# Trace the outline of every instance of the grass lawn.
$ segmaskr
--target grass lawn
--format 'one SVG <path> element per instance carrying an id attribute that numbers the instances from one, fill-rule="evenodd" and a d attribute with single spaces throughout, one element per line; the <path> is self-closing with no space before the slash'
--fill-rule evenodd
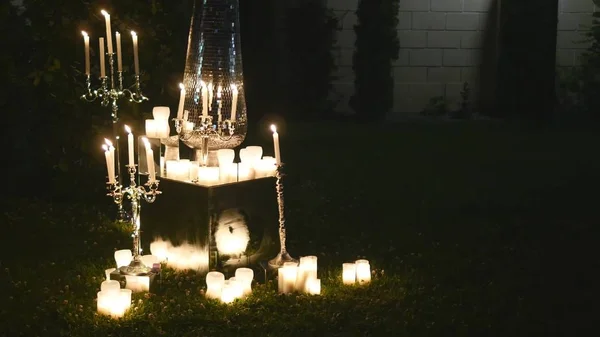
<path id="1" fill-rule="evenodd" d="M 205 280 L 193 273 L 165 272 L 164 292 L 157 295 L 134 295 L 134 307 L 124 320 L 115 321 L 95 314 L 95 298 L 106 269 L 113 266 L 113 250 L 130 247 L 127 234 L 104 215 L 108 197 L 100 205 L 23 200 L 4 201 L 0 254 L 0 336 L 361 336 L 578 336 L 592 319 L 594 286 L 591 273 L 599 267 L 596 248 L 600 221 L 598 202 L 600 159 L 597 152 L 600 136 L 590 132 L 549 130 L 531 131 L 488 123 L 451 123 L 372 126 L 295 125 L 281 131 L 282 153 L 286 166 L 285 189 L 289 251 L 295 256 L 318 254 L 323 296 L 278 296 L 275 283 L 257 286 L 249 299 L 226 306 L 205 299 L 200 294 Z M 341 285 L 341 263 L 361 257 L 368 258 L 377 275 L 368 287 L 345 287 Z M 253 137 L 270 148 L 268 132 Z"/>

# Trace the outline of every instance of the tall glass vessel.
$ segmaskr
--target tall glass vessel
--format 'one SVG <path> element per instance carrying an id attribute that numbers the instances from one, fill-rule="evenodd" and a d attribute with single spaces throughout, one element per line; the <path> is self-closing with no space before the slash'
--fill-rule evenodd
<path id="1" fill-rule="evenodd" d="M 247 130 L 247 113 L 244 91 L 239 16 L 239 0 L 195 0 L 190 27 L 183 84 L 186 90 L 184 109 L 188 111 L 187 120 L 195 124 L 183 123 L 179 131 L 180 137 L 184 144 L 195 149 L 213 150 L 237 147 L 244 140 Z"/>

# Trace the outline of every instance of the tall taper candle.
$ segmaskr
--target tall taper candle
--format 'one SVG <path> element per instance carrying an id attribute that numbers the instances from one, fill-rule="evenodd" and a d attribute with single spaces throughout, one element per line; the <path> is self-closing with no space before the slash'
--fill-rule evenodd
<path id="1" fill-rule="evenodd" d="M 132 38 L 133 44 L 134 64 L 135 74 L 138 75 L 139 75 L 139 66 L 138 47 L 138 39 L 137 34 L 133 31 L 131 31 Z"/>
<path id="2" fill-rule="evenodd" d="M 153 154 L 153 151 L 147 138 L 143 137 L 143 141 L 145 145 L 148 170 L 149 180 L 147 181 L 151 183 L 156 180 L 155 169 Z"/>
<path id="3" fill-rule="evenodd" d="M 208 99 L 208 89 L 206 83 L 202 81 L 201 83 L 202 93 L 202 113 L 204 117 L 208 116 L 208 104 L 209 106 Z"/>
<path id="4" fill-rule="evenodd" d="M 109 148 L 105 143 L 104 145 L 103 143 L 102 148 L 105 152 L 105 157 L 107 169 L 108 181 L 110 183 L 114 183 L 115 181 L 112 175 L 111 165 L 111 161 Z"/>
<path id="5" fill-rule="evenodd" d="M 180 90 L 180 97 L 178 109 L 177 114 L 177 119 L 181 119 L 183 118 L 184 108 L 184 104 L 186 92 L 185 88 L 182 82 L 179 84 Z"/>
<path id="6" fill-rule="evenodd" d="M 104 10 L 101 10 L 101 14 L 104 15 L 105 19 L 106 27 L 106 36 L 108 48 L 108 53 L 111 54 L 113 53 L 111 25 L 110 15 Z"/>
<path id="7" fill-rule="evenodd" d="M 134 165 L 134 139 L 131 128 L 127 125 L 125 125 L 125 129 L 128 134 L 128 158 L 129 164 L 128 162 L 129 167 Z"/>
<path id="8" fill-rule="evenodd" d="M 105 144 L 106 142 L 108 152 L 107 161 L 107 166 L 109 178 L 109 183 L 115 183 L 116 179 L 115 178 L 115 149 L 111 141 L 107 139 L 105 139 Z"/>
<path id="9" fill-rule="evenodd" d="M 236 85 L 234 84 L 231 85 L 232 91 L 232 106 L 230 118 L 231 121 L 234 122 L 236 118 L 237 107 L 238 95 L 238 90 Z"/>
<path id="10" fill-rule="evenodd" d="M 99 40 L 99 47 L 100 67 L 100 77 L 102 78 L 106 77 L 105 68 L 105 61 L 104 42 L 104 38 L 100 37 Z"/>
<path id="11" fill-rule="evenodd" d="M 208 84 L 208 106 L 211 111 L 212 111 L 213 94 L 214 88 L 212 82 Z"/>
<path id="12" fill-rule="evenodd" d="M 274 149 L 276 161 L 277 166 L 281 165 L 281 159 L 279 142 L 279 138 L 278 134 L 276 130 L 276 126 L 275 125 L 271 125 L 271 129 L 273 132 Z"/>
<path id="13" fill-rule="evenodd" d="M 85 53 L 85 74 L 89 76 L 90 74 L 90 57 L 89 42 L 89 38 L 88 34 L 84 31 L 82 31 L 83 39 L 84 37 Z"/>
<path id="14" fill-rule="evenodd" d="M 117 69 L 120 73 L 122 70 L 122 60 L 121 41 L 121 36 L 119 32 L 117 32 L 115 33 L 116 37 L 116 41 L 117 57 L 117 65 L 118 67 Z"/>

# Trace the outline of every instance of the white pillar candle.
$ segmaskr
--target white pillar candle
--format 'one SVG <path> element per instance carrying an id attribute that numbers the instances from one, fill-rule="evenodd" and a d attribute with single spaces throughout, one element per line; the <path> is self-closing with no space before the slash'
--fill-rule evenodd
<path id="1" fill-rule="evenodd" d="M 356 270 L 356 279 L 359 284 L 363 284 L 368 283 L 371 281 L 371 273 L 369 261 L 365 259 L 360 259 L 356 261 L 355 260 Z"/>
<path id="2" fill-rule="evenodd" d="M 155 263 L 159 263 L 160 261 L 158 257 L 153 255 L 144 255 L 140 257 L 141 261 L 146 267 L 153 268 L 153 267 Z"/>
<path id="3" fill-rule="evenodd" d="M 177 170 L 178 160 L 166 160 L 166 177 L 170 179 L 175 179 L 175 175 Z"/>
<path id="4" fill-rule="evenodd" d="M 255 176 L 255 172 L 251 165 L 250 165 L 246 163 L 241 163 L 237 164 L 238 171 L 237 178 L 238 181 L 242 181 L 254 179 Z"/>
<path id="5" fill-rule="evenodd" d="M 208 99 L 208 89 L 205 82 L 201 81 L 202 97 L 202 114 L 204 117 L 208 116 L 208 104 L 209 106 Z"/>
<path id="6" fill-rule="evenodd" d="M 125 129 L 128 134 L 128 165 L 130 166 L 134 166 L 135 162 L 134 161 L 134 139 L 131 128 L 127 125 L 124 125 Z"/>
<path id="7" fill-rule="evenodd" d="M 233 163 L 229 164 L 219 165 L 219 179 L 220 183 L 230 183 L 237 182 L 238 167 L 238 163 Z"/>
<path id="8" fill-rule="evenodd" d="M 157 138 L 157 124 L 156 120 L 152 119 L 146 119 L 145 122 L 145 129 L 146 137 L 149 138 Z"/>
<path id="9" fill-rule="evenodd" d="M 119 292 L 120 290 L 120 284 L 118 281 L 114 280 L 106 280 L 101 283 L 101 291 L 110 294 L 115 294 Z"/>
<path id="10" fill-rule="evenodd" d="M 252 166 L 253 167 L 255 167 L 258 163 L 262 157 L 263 151 L 263 150 L 261 146 L 249 146 L 245 148 L 247 156 L 249 157 L 248 160 Z"/>
<path id="11" fill-rule="evenodd" d="M 307 282 L 306 292 L 311 295 L 319 295 L 321 291 L 321 280 L 319 279 L 309 279 Z"/>
<path id="12" fill-rule="evenodd" d="M 124 311 L 128 310 L 130 308 L 131 304 L 131 297 L 132 291 L 129 289 L 120 289 L 120 304 L 124 309 Z"/>
<path id="13" fill-rule="evenodd" d="M 165 106 L 157 106 L 153 108 L 153 112 L 152 113 L 155 120 L 168 121 L 170 114 L 170 108 Z"/>
<path id="14" fill-rule="evenodd" d="M 132 260 L 133 258 L 131 250 L 127 249 L 123 249 L 125 250 L 121 250 L 115 251 L 114 256 L 116 263 L 117 268 L 119 268 L 123 266 L 128 266 Z"/>
<path id="15" fill-rule="evenodd" d="M 252 269 L 248 268 L 238 268 L 235 272 L 235 277 L 237 281 L 241 284 L 243 290 L 243 294 L 245 295 L 249 295 L 250 294 L 252 290 L 251 286 L 253 279 L 254 275 L 254 271 Z"/>
<path id="16" fill-rule="evenodd" d="M 206 280 L 207 288 L 206 293 L 206 297 L 214 299 L 220 299 L 225 280 L 224 274 L 216 271 L 212 271 L 206 274 Z"/>
<path id="17" fill-rule="evenodd" d="M 283 293 L 291 293 L 295 291 L 295 286 L 297 277 L 298 269 L 298 264 L 295 262 L 285 262 L 283 266 Z"/>
<path id="18" fill-rule="evenodd" d="M 233 161 L 235 157 L 235 151 L 231 149 L 220 149 L 218 150 L 217 151 L 217 157 L 219 166 L 233 163 Z"/>
<path id="19" fill-rule="evenodd" d="M 199 184 L 207 186 L 211 186 L 219 183 L 219 168 L 217 167 L 199 167 L 198 182 Z"/>
<path id="20" fill-rule="evenodd" d="M 167 138 L 169 137 L 170 129 L 169 125 L 167 120 L 154 120 L 155 132 L 155 138 L 161 138 L 159 139 Z"/>
<path id="21" fill-rule="evenodd" d="M 343 284 L 347 285 L 354 284 L 356 280 L 356 268 L 354 263 L 343 263 L 343 267 L 342 276 Z"/>
<path id="22" fill-rule="evenodd" d="M 115 178 L 112 173 L 113 172 L 111 168 L 111 153 L 108 146 L 104 144 L 103 143 L 102 148 L 105 152 L 105 157 L 107 169 L 108 181 L 109 183 L 114 184 L 115 182 Z"/>
<path id="23" fill-rule="evenodd" d="M 104 38 L 100 37 L 99 40 L 99 48 L 100 68 L 100 77 L 102 78 L 106 77 L 105 68 L 105 61 L 104 42 Z"/>
<path id="24" fill-rule="evenodd" d="M 183 119 L 184 110 L 184 106 L 186 91 L 184 86 L 183 83 L 181 83 L 179 84 L 180 90 L 180 95 L 178 108 L 177 113 L 177 119 Z"/>
<path id="25" fill-rule="evenodd" d="M 228 280 L 230 281 L 230 285 L 232 285 L 234 290 L 234 295 L 236 299 L 240 299 L 243 298 L 244 294 L 244 290 L 241 282 L 236 277 L 232 277 Z"/>
<path id="26" fill-rule="evenodd" d="M 221 297 L 221 301 L 224 303 L 228 304 L 234 301 L 236 293 L 235 284 L 232 284 L 230 280 L 225 280 L 224 283 L 222 290 Z"/>
<path id="27" fill-rule="evenodd" d="M 232 93 L 232 104 L 231 115 L 230 119 L 233 123 L 234 120 L 235 122 L 237 111 L 238 91 L 237 86 L 234 84 L 231 85 Z"/>
<path id="28" fill-rule="evenodd" d="M 122 59 L 121 40 L 121 36 L 119 32 L 116 32 L 116 39 L 117 59 L 117 70 L 120 72 L 122 72 Z"/>
<path id="29" fill-rule="evenodd" d="M 189 180 L 196 180 L 198 179 L 199 169 L 199 162 L 195 161 L 191 161 L 189 165 L 189 175 L 188 173 Z"/>
<path id="30" fill-rule="evenodd" d="M 90 59 L 89 40 L 89 35 L 84 31 L 82 31 L 83 39 L 84 37 L 85 55 L 85 73 L 86 75 L 90 75 Z"/>
<path id="31" fill-rule="evenodd" d="M 139 66 L 138 47 L 138 38 L 137 34 L 133 31 L 131 31 L 133 45 L 134 63 L 135 74 L 138 75 L 139 75 Z"/>
<path id="32" fill-rule="evenodd" d="M 149 179 L 148 181 L 152 183 L 152 182 L 156 181 L 155 167 L 154 160 L 153 151 L 147 138 L 143 138 L 144 144 L 145 142 L 146 155 L 148 170 Z"/>
<path id="33" fill-rule="evenodd" d="M 101 10 L 101 14 L 105 17 L 106 30 L 106 34 L 108 49 L 108 53 L 111 54 L 113 53 L 112 41 L 111 22 L 110 16 L 105 10 Z"/>
<path id="34" fill-rule="evenodd" d="M 308 291 L 308 287 L 307 285 L 309 281 L 317 278 L 317 256 L 306 256 L 300 258 L 300 263 L 299 263 L 297 280 L 296 285 L 296 289 L 300 291 Z"/>
<path id="35" fill-rule="evenodd" d="M 149 291 L 149 284 L 150 286 L 149 276 L 141 276 L 129 275 L 125 275 L 126 279 L 126 289 L 130 289 L 133 292 L 145 292 Z"/>
<path id="36" fill-rule="evenodd" d="M 110 280 L 110 274 L 116 270 L 116 268 L 108 268 L 110 269 L 106 269 L 105 272 L 106 280 Z"/>
<path id="37" fill-rule="evenodd" d="M 277 166 L 281 165 L 281 158 L 279 140 L 279 136 L 276 130 L 276 126 L 275 125 L 271 125 L 271 129 L 273 133 L 274 150 L 276 162 Z"/>
<path id="38" fill-rule="evenodd" d="M 279 293 L 283 293 L 283 288 L 284 290 L 283 283 L 284 279 L 283 272 L 283 267 L 279 267 L 281 268 L 278 268 L 278 291 Z"/>
<path id="39" fill-rule="evenodd" d="M 257 164 L 255 166 L 255 174 L 256 178 L 259 178 L 273 176 L 275 175 L 276 165 L 275 158 L 268 156 L 266 156 L 259 160 Z"/>

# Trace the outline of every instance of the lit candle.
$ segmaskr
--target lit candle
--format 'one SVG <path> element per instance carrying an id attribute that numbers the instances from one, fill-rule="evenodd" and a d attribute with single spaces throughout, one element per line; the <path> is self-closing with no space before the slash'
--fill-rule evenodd
<path id="1" fill-rule="evenodd" d="M 109 179 L 109 183 L 113 183 L 113 185 L 116 181 L 115 177 L 114 160 L 114 147 L 113 147 L 111 142 L 107 139 L 105 139 L 106 147 L 102 147 L 105 148 L 105 155 L 107 162 L 107 167 Z"/>
<path id="2" fill-rule="evenodd" d="M 208 89 L 205 82 L 201 81 L 202 95 L 202 114 L 204 117 L 208 116 Z"/>
<path id="3" fill-rule="evenodd" d="M 371 273 L 369 261 L 364 259 L 360 259 L 360 260 L 355 261 L 356 269 L 356 279 L 359 284 L 369 283 L 371 280 Z"/>
<path id="4" fill-rule="evenodd" d="M 209 298 L 216 299 L 220 299 L 225 280 L 224 274 L 220 272 L 212 271 L 206 274 L 206 279 L 207 289 L 205 295 Z"/>
<path id="5" fill-rule="evenodd" d="M 106 29 L 106 35 L 108 47 L 108 53 L 111 54 L 113 53 L 112 45 L 112 41 L 111 24 L 110 16 L 105 10 L 101 10 L 101 14 L 104 15 L 105 19 Z"/>
<path id="6" fill-rule="evenodd" d="M 147 138 L 144 137 L 143 140 L 146 150 L 146 155 L 148 170 L 149 180 L 147 180 L 151 183 L 155 181 L 155 168 L 153 155 L 153 151 Z"/>
<path id="7" fill-rule="evenodd" d="M 238 92 L 237 86 L 234 84 L 231 85 L 232 91 L 232 107 L 230 120 L 233 122 L 234 120 L 235 122 L 237 110 Z"/>
<path id="8" fill-rule="evenodd" d="M 133 31 L 131 31 L 133 45 L 134 63 L 135 75 L 139 75 L 139 66 L 138 47 L 138 38 L 137 34 Z"/>
<path id="9" fill-rule="evenodd" d="M 131 128 L 129 126 L 125 125 L 125 129 L 128 134 L 128 154 L 129 166 L 132 167 L 134 166 L 134 139 Z"/>
<path id="10" fill-rule="evenodd" d="M 295 291 L 295 286 L 297 277 L 298 269 L 298 264 L 295 262 L 285 262 L 282 268 L 283 270 L 282 275 L 283 273 L 283 293 L 291 293 Z"/>
<path id="11" fill-rule="evenodd" d="M 105 61 L 104 42 L 104 38 L 100 37 L 99 40 L 99 48 L 100 68 L 100 77 L 102 78 L 106 77 L 105 70 Z"/>
<path id="12" fill-rule="evenodd" d="M 202 166 L 204 167 L 199 167 L 198 174 L 198 183 L 202 185 L 209 186 L 211 186 L 219 183 L 219 168 L 217 167 L 206 167 Z M 168 171 L 167 169 L 167 174 L 169 174 Z"/>
<path id="13" fill-rule="evenodd" d="M 235 277 L 237 281 L 241 284 L 243 291 L 243 295 L 249 295 L 251 292 L 251 286 L 253 279 L 254 275 L 254 271 L 252 269 L 248 268 L 238 268 L 235 272 Z"/>
<path id="14" fill-rule="evenodd" d="M 131 250 L 127 249 L 125 249 L 121 250 L 115 251 L 114 256 L 117 268 L 118 268 L 129 265 L 133 258 Z"/>
<path id="15" fill-rule="evenodd" d="M 112 181 L 110 163 L 110 152 L 108 147 L 105 143 L 104 145 L 103 143 L 102 148 L 105 152 L 105 157 L 107 169 L 108 178 L 108 182 L 110 183 L 114 183 L 114 181 Z"/>
<path id="16" fill-rule="evenodd" d="M 90 57 L 89 42 L 89 38 L 88 34 L 84 31 L 82 31 L 83 39 L 84 37 L 85 53 L 85 74 L 89 76 L 90 74 Z"/>
<path id="17" fill-rule="evenodd" d="M 347 285 L 354 284 L 356 280 L 356 268 L 355 263 L 343 263 L 343 269 L 342 276 L 343 284 Z"/>
<path id="18" fill-rule="evenodd" d="M 236 286 L 235 281 L 233 282 L 230 280 L 225 280 L 224 283 L 222 290 L 221 297 L 221 301 L 224 303 L 228 304 L 234 301 L 236 297 Z"/>
<path id="19" fill-rule="evenodd" d="M 317 279 L 317 256 L 306 256 L 300 258 L 300 263 L 299 263 L 297 280 L 296 285 L 296 289 L 303 291 L 308 291 L 308 282 L 312 280 Z"/>
<path id="20" fill-rule="evenodd" d="M 276 126 L 275 125 L 271 125 L 271 129 L 273 133 L 274 149 L 276 162 L 277 166 L 280 166 L 281 164 L 281 159 L 279 141 L 279 136 L 276 130 Z"/>
<path id="21" fill-rule="evenodd" d="M 319 295 L 321 291 L 321 280 L 319 279 L 310 279 L 307 281 L 307 285 L 306 292 L 311 295 Z"/>
<path id="22" fill-rule="evenodd" d="M 146 137 L 151 138 L 158 138 L 158 126 L 159 122 L 153 119 L 146 119 L 145 122 L 145 127 Z"/>
<path id="23" fill-rule="evenodd" d="M 177 119 L 183 119 L 184 109 L 184 104 L 186 92 L 185 88 L 182 82 L 179 84 L 180 90 L 180 96 L 178 109 L 177 114 Z"/>
<path id="24" fill-rule="evenodd" d="M 149 291 L 150 285 L 150 283 L 149 276 L 148 276 L 125 275 L 126 279 L 126 289 L 129 289 L 134 292 L 145 292 Z"/>
<path id="25" fill-rule="evenodd" d="M 213 94 L 213 86 L 212 82 L 208 84 L 208 105 L 211 110 L 212 110 Z"/>
<path id="26" fill-rule="evenodd" d="M 120 73 L 122 70 L 122 60 L 121 41 L 121 36 L 119 32 L 116 32 L 116 39 L 117 59 L 117 65 L 118 67 L 117 69 Z"/>
<path id="27" fill-rule="evenodd" d="M 217 90 L 218 109 L 217 113 L 218 115 L 218 125 L 220 125 L 222 120 L 222 116 L 221 112 L 222 106 L 222 89 L 220 85 Z"/>

